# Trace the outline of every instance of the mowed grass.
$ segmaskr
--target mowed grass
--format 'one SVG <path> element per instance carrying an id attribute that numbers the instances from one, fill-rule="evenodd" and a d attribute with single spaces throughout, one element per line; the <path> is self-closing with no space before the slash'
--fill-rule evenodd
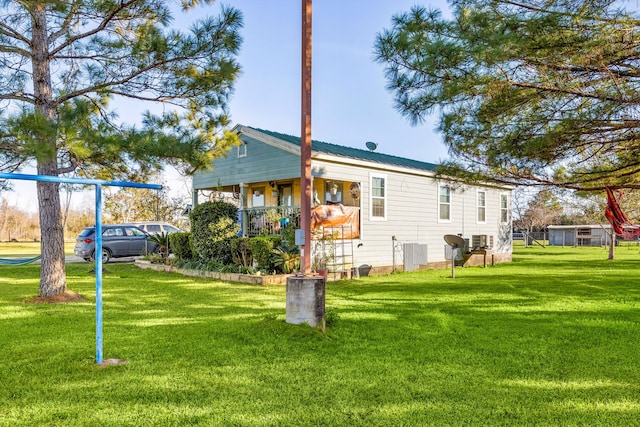
<path id="1" fill-rule="evenodd" d="M 484 268 L 457 268 L 455 280 L 450 278 L 450 270 L 415 272 L 328 283 L 326 306 L 332 323 L 324 334 L 305 325 L 290 325 L 285 322 L 285 287 L 241 285 L 142 270 L 128 264 L 107 265 L 104 280 L 104 358 L 125 359 L 128 364 L 101 368 L 95 365 L 95 283 L 88 264 L 68 264 L 69 288 L 84 295 L 87 302 L 55 305 L 22 302 L 38 293 L 38 266 L 0 267 L 0 426 L 309 426 L 540 425 L 628 426 L 640 424 L 640 247 L 618 248 L 615 261 L 608 261 L 606 248 L 517 248 L 513 263 Z"/>
<path id="2" fill-rule="evenodd" d="M 40 255 L 41 251 L 40 242 L 0 242 L 0 258 L 12 258 L 28 257 Z M 64 246 L 65 248 L 65 254 L 69 255 L 73 255 L 73 249 L 76 241 L 66 241 Z"/>

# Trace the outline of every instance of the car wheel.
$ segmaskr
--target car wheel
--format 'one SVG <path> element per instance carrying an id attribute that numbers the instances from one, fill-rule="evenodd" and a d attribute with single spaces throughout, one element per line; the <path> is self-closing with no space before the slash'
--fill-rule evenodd
<path id="1" fill-rule="evenodd" d="M 102 260 L 103 264 L 104 264 L 108 263 L 111 258 L 111 252 L 107 249 L 103 248 L 102 255 Z"/>
<path id="2" fill-rule="evenodd" d="M 102 263 L 104 264 L 108 263 L 111 258 L 111 253 L 108 249 L 104 248 L 102 250 Z M 93 255 L 92 253 L 92 257 L 91 260 L 95 261 L 95 250 Z"/>

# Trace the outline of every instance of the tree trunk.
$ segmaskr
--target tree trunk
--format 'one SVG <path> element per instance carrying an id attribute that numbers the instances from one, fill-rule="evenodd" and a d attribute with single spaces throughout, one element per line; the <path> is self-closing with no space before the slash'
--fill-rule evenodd
<path id="1" fill-rule="evenodd" d="M 609 255 L 608 259 L 610 260 L 614 260 L 615 258 L 615 252 L 616 236 L 615 232 L 612 231 L 610 237 L 610 242 Z"/>
<path id="2" fill-rule="evenodd" d="M 59 191 L 57 183 L 37 182 L 39 209 L 39 216 L 41 231 L 41 255 L 40 296 L 54 296 L 63 293 L 66 289 L 66 281 L 64 247 L 64 232 L 62 226 Z M 39 164 L 38 169 L 38 174 L 49 175 L 43 169 Z"/>
<path id="3" fill-rule="evenodd" d="M 62 224 L 59 189 L 59 183 L 38 182 L 37 187 L 41 233 L 41 253 L 40 296 L 53 296 L 63 293 L 66 289 L 66 282 L 64 248 L 64 236 Z M 42 3 L 33 7 L 32 26 L 33 30 L 32 41 L 32 58 L 35 104 L 35 111 L 43 116 L 49 123 L 53 123 L 55 119 L 55 106 L 53 100 L 45 7 Z M 43 129 L 35 129 L 40 131 L 40 143 L 37 170 L 39 175 L 46 175 L 57 176 L 57 158 L 56 135 Z"/>

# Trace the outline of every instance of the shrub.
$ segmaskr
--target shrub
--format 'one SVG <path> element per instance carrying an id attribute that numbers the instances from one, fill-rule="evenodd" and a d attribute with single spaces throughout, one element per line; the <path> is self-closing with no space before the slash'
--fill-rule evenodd
<path id="1" fill-rule="evenodd" d="M 169 239 L 170 247 L 174 254 L 176 258 L 183 260 L 189 260 L 193 258 L 190 240 L 191 232 L 177 232 L 170 234 Z"/>
<path id="2" fill-rule="evenodd" d="M 274 270 L 272 252 L 275 247 L 279 246 L 281 241 L 280 236 L 262 236 L 251 238 L 249 244 L 254 261 L 257 263 L 259 269 L 269 272 Z"/>
<path id="3" fill-rule="evenodd" d="M 220 201 L 206 202 L 196 206 L 190 214 L 191 224 L 193 239 L 193 247 L 197 255 L 203 262 L 208 263 L 212 261 L 222 264 L 231 264 L 232 262 L 230 241 L 238 235 L 239 229 L 239 225 L 237 222 L 237 207 L 232 204 Z"/>
<path id="4" fill-rule="evenodd" d="M 246 237 L 240 237 L 231 240 L 231 249 L 232 257 L 234 264 L 243 267 L 248 267 L 252 266 L 253 262 L 253 258 L 251 253 L 250 244 L 250 239 Z"/>
<path id="5" fill-rule="evenodd" d="M 168 257 L 169 253 L 169 233 L 162 232 L 157 234 L 153 234 L 148 237 L 148 240 L 156 244 L 156 251 L 160 256 L 162 262 L 165 262 Z"/>
<path id="6" fill-rule="evenodd" d="M 291 248 L 287 247 L 284 243 L 281 246 L 272 250 L 272 262 L 274 266 L 278 268 L 279 272 L 286 274 L 289 274 L 296 270 L 299 270 L 300 266 L 300 252 L 298 247 Z"/>
<path id="7" fill-rule="evenodd" d="M 216 259 L 213 259 L 209 260 L 205 263 L 204 264 L 201 269 L 203 269 L 207 271 L 212 271 L 219 272 L 223 270 L 225 266 L 226 265 L 222 263 Z"/>
<path id="8" fill-rule="evenodd" d="M 284 245 L 288 248 L 293 248 L 297 247 L 295 244 L 295 228 L 293 224 L 289 224 L 282 228 L 281 233 L 282 245 Z"/>
<path id="9" fill-rule="evenodd" d="M 300 248 L 295 245 L 295 228 L 291 225 L 286 225 L 281 232 L 281 239 L 279 245 L 272 250 L 272 264 L 279 269 L 281 273 L 288 274 L 300 269 Z"/>
<path id="10" fill-rule="evenodd" d="M 166 264 L 168 263 L 168 259 L 160 254 L 161 253 L 151 253 L 143 256 L 142 259 L 145 260 L 152 262 L 150 263 L 159 264 Z"/>

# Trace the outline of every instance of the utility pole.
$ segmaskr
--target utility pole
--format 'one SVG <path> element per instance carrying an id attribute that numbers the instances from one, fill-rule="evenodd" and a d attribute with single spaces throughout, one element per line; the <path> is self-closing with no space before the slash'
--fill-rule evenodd
<path id="1" fill-rule="evenodd" d="M 311 34 L 312 12 L 312 0 L 302 0 L 302 40 L 301 135 L 301 182 L 301 229 L 304 235 L 302 250 L 301 270 L 303 274 L 299 276 L 291 276 L 287 278 L 286 299 L 286 322 L 294 324 L 306 323 L 312 327 L 321 326 L 324 333 L 325 329 L 325 277 L 311 276 L 311 229 L 310 225 L 311 199 L 311 75 Z"/>
<path id="2" fill-rule="evenodd" d="M 301 268 L 305 276 L 311 275 L 311 230 L 310 226 L 311 182 L 311 148 L 312 143 L 311 132 L 311 102 L 312 46 L 312 0 L 302 0 L 302 46 L 301 113 L 301 225 L 304 235 L 303 255 Z"/>

